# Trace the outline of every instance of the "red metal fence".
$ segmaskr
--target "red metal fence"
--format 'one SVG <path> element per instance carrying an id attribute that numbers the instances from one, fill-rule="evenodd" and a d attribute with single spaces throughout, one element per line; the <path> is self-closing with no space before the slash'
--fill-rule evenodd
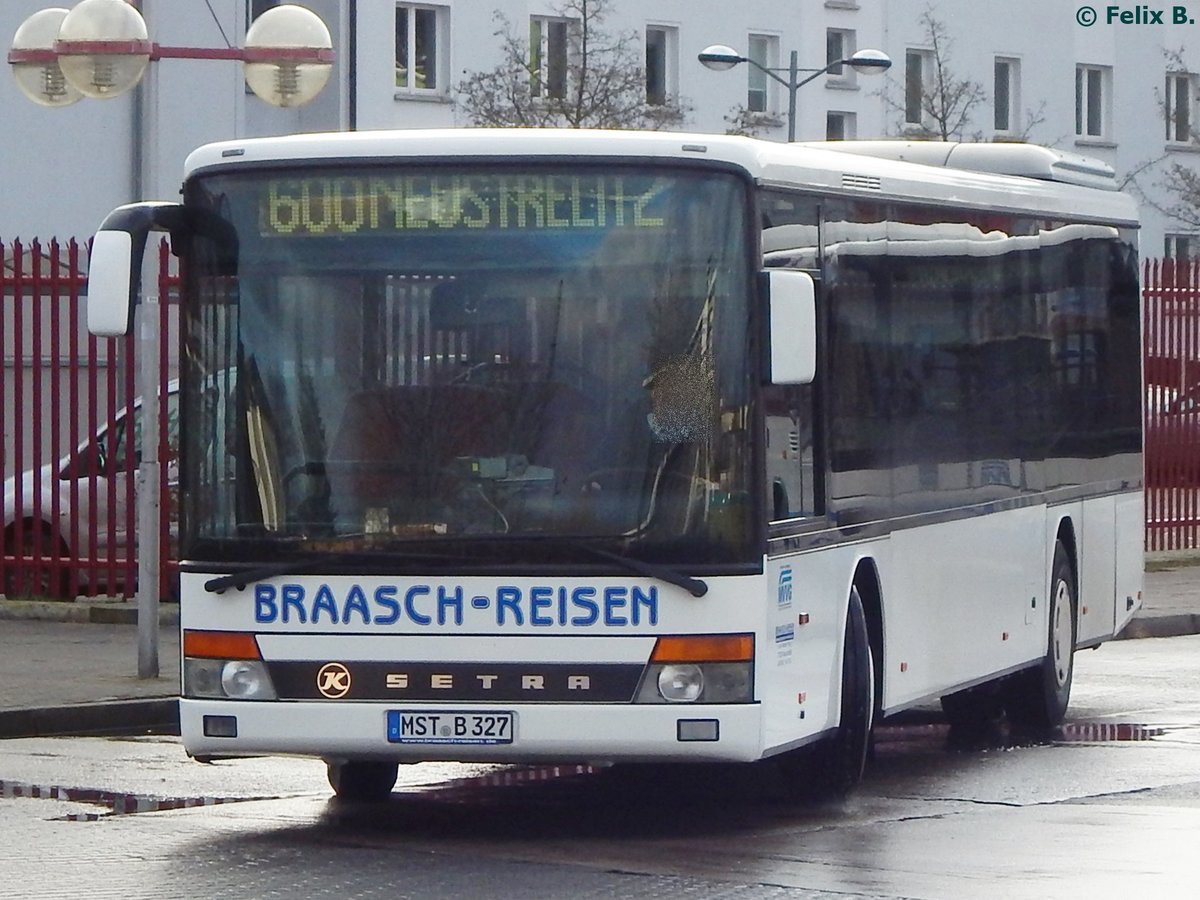
<path id="1" fill-rule="evenodd" d="M 1145 261 L 1143 269 L 1144 367 L 1146 386 L 1145 426 L 1146 548 L 1149 552 L 1192 550 L 1200 548 L 1200 261 L 1166 259 Z"/>
<path id="2" fill-rule="evenodd" d="M 136 338 L 98 339 L 87 333 L 83 299 L 85 284 L 84 249 L 74 243 L 0 242 L 0 272 L 0 392 L 4 413 L 0 474 L 5 479 L 5 523 L 0 535 L 0 589 L 8 596 L 132 595 L 136 588 L 136 483 L 139 458 L 137 379 L 138 363 Z M 1200 549 L 1200 262 L 1149 259 L 1143 270 L 1146 394 L 1146 549 L 1151 552 Z M 159 394 L 161 510 L 177 510 L 171 487 L 177 430 L 169 394 L 177 336 L 177 274 L 164 241 L 158 247 Z M 175 517 L 164 513 L 159 524 L 164 596 L 170 595 L 174 577 L 172 533 Z"/>
<path id="3" fill-rule="evenodd" d="M 140 403 L 136 396 L 137 363 L 135 338 L 97 339 L 87 332 L 83 295 L 86 284 L 85 249 L 74 242 L 0 242 L 3 266 L 0 270 L 0 391 L 4 412 L 0 467 L 5 486 L 5 521 L 0 536 L 0 589 L 8 596 L 38 595 L 56 597 L 105 594 L 130 596 L 136 589 L 136 484 L 140 453 Z M 167 442 L 170 322 L 178 280 L 164 242 L 160 247 L 158 286 L 161 343 L 159 366 L 163 382 L 159 403 L 162 510 L 171 509 L 166 466 L 174 454 Z M 169 516 L 162 516 L 160 542 L 163 554 L 163 596 L 169 595 L 173 577 Z"/>

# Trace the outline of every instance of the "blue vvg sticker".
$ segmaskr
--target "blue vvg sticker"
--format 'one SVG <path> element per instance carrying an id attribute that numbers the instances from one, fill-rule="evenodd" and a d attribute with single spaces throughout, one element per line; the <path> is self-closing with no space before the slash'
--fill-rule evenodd
<path id="1" fill-rule="evenodd" d="M 463 626 L 469 617 L 473 626 L 520 627 L 629 627 L 658 624 L 659 596 L 657 586 L 583 586 L 575 587 L 540 585 L 524 589 L 513 586 L 498 586 L 491 593 L 469 595 L 462 586 L 418 584 L 405 588 L 389 583 L 370 589 L 354 584 L 343 590 L 324 583 L 315 586 L 290 583 L 281 585 L 259 584 L 254 588 L 255 620 L 257 624 L 366 625 L 389 626 L 404 622 L 420 627 Z"/>
<path id="2" fill-rule="evenodd" d="M 791 567 L 784 567 L 780 570 L 777 591 L 778 608 L 788 608 L 792 605 L 793 593 L 793 572 Z"/>

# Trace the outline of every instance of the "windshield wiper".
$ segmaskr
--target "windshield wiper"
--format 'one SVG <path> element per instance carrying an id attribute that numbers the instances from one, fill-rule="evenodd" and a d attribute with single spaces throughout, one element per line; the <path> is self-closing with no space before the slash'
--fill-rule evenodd
<path id="1" fill-rule="evenodd" d="M 211 593 L 223 593 L 227 588 L 234 587 L 242 591 L 250 583 L 281 575 L 304 573 L 337 559 L 334 555 L 258 565 L 235 572 L 215 577 L 205 582 L 204 589 Z"/>
<path id="2" fill-rule="evenodd" d="M 505 535 L 507 541 L 513 543 L 529 540 L 540 546 L 585 553 L 612 563 L 630 572 L 665 582 L 682 588 L 698 599 L 708 592 L 708 584 L 700 579 L 689 576 L 668 566 L 625 556 L 593 546 L 582 539 L 558 538 L 545 534 L 525 536 L 521 535 Z M 511 568 L 520 568 L 519 564 L 512 564 Z"/>
<path id="3" fill-rule="evenodd" d="M 204 589 L 211 593 L 221 593 L 231 587 L 243 590 L 250 583 L 283 575 L 307 573 L 332 565 L 345 565 L 350 559 L 363 559 L 362 555 L 341 553 L 249 566 L 239 571 L 215 577 L 205 582 Z M 555 542 L 572 550 L 578 550 L 612 563 L 634 573 L 680 587 L 698 598 L 706 595 L 709 586 L 703 580 L 689 576 L 667 566 L 624 556 L 589 545 L 581 541 Z M 433 552 L 419 553 L 392 553 L 370 554 L 371 562 L 394 560 L 427 561 L 457 559 L 462 558 Z"/>
<path id="4" fill-rule="evenodd" d="M 634 573 L 659 580 L 682 588 L 697 598 L 705 596 L 709 587 L 705 581 L 687 575 L 665 565 L 647 562 L 633 558 L 627 557 L 581 543 L 572 543 L 571 545 L 599 557 L 612 562 Z"/>

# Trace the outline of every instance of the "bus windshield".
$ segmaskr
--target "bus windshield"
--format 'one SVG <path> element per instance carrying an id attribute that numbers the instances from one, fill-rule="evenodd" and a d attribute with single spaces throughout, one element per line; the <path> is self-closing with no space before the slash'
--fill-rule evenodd
<path id="1" fill-rule="evenodd" d="M 729 565 L 762 556 L 750 506 L 753 466 L 747 414 L 753 384 L 748 300 L 752 275 L 747 182 L 724 171 L 650 166 L 439 166 L 390 163 L 212 173 L 192 179 L 184 189 L 188 206 L 223 219 L 220 239 L 193 234 L 186 254 L 189 304 L 184 313 L 183 401 L 189 428 L 181 452 L 184 558 L 259 561 L 324 553 L 354 553 L 357 567 L 409 549 L 454 546 L 484 562 L 540 561 L 535 547 L 581 546 L 653 561 Z M 511 557 L 515 543 L 533 556 Z"/>

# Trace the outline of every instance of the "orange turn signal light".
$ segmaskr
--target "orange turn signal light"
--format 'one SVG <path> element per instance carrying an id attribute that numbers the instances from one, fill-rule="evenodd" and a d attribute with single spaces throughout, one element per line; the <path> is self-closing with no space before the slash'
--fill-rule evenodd
<path id="1" fill-rule="evenodd" d="M 185 630 L 183 637 L 183 653 L 184 657 L 223 659 L 262 659 L 254 633 Z"/>
<path id="2" fill-rule="evenodd" d="M 736 662 L 752 661 L 754 654 L 754 638 L 752 634 L 721 634 L 717 635 L 682 635 L 658 637 L 650 662 L 657 663 Z"/>

